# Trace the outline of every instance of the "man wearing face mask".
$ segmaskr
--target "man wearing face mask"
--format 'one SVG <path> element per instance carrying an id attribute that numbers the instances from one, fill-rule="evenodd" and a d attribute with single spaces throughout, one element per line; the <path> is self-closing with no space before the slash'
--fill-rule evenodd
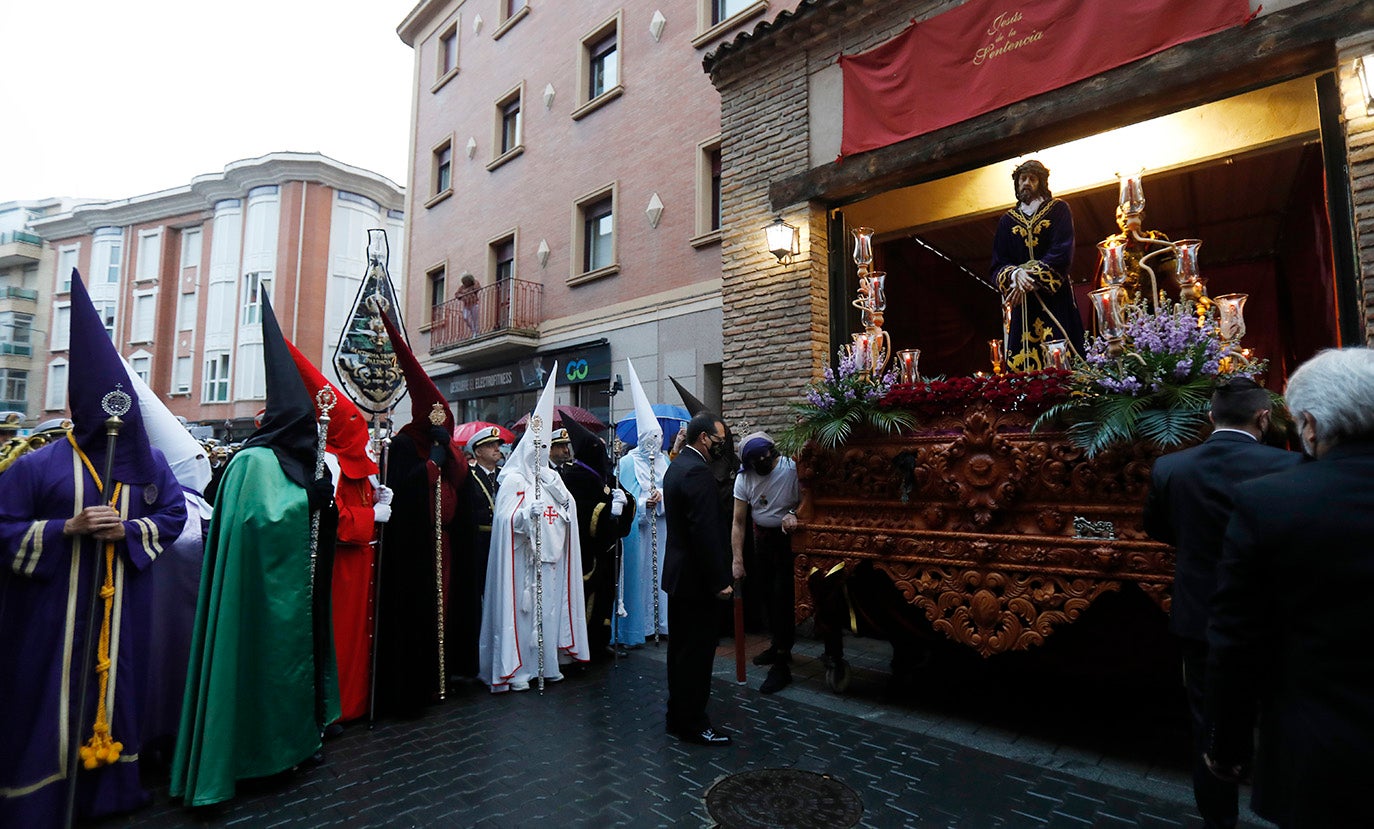
<path id="1" fill-rule="evenodd" d="M 742 466 L 734 482 L 734 505 L 732 535 L 732 568 L 734 579 L 745 577 L 743 554 L 747 514 L 752 510 L 756 558 L 759 570 L 757 582 L 762 588 L 771 639 L 770 647 L 755 657 L 754 664 L 772 666 L 759 691 L 765 694 L 776 693 L 791 682 L 789 663 L 795 634 L 794 613 L 795 589 L 791 533 L 796 527 L 795 511 L 800 501 L 796 466 L 791 458 L 781 457 L 770 436 L 760 431 L 746 436 L 740 450 Z"/>

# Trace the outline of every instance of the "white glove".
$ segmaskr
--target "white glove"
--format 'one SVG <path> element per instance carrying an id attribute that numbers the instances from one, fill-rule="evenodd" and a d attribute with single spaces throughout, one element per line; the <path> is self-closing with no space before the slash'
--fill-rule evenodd
<path id="1" fill-rule="evenodd" d="M 393 498 L 393 490 L 386 486 L 380 485 L 375 487 L 374 498 L 374 504 L 381 505 L 391 505 Z"/>
<path id="2" fill-rule="evenodd" d="M 544 503 L 534 502 L 529 505 L 528 512 L 531 523 L 535 523 L 542 520 L 542 513 L 545 508 Z"/>
<path id="3" fill-rule="evenodd" d="M 623 513 L 627 500 L 626 496 L 623 490 L 617 489 L 611 493 L 611 506 L 610 511 L 612 516 L 619 517 Z"/>
<path id="4" fill-rule="evenodd" d="M 373 506 L 375 523 L 386 523 L 391 518 L 391 507 L 385 503 L 378 503 Z"/>

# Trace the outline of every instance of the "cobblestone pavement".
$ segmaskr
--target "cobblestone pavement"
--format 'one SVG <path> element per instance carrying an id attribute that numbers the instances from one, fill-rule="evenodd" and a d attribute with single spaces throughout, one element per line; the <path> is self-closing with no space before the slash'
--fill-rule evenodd
<path id="1" fill-rule="evenodd" d="M 545 690 L 492 696 L 480 687 L 464 686 L 420 721 L 380 721 L 373 730 L 355 724 L 327 745 L 324 765 L 242 785 L 237 799 L 209 810 L 187 810 L 168 800 L 165 783 L 156 789 L 154 805 L 131 816 L 98 825 L 275 827 L 451 826 L 506 827 L 546 820 L 569 826 L 713 826 L 703 798 L 714 781 L 744 770 L 789 767 L 831 775 L 859 793 L 864 809 L 860 827 L 1198 827 L 1180 754 L 1174 767 L 1156 764 L 1137 740 L 1112 756 L 1085 743 L 1057 743 L 995 723 L 969 721 L 928 706 L 892 703 L 884 694 L 885 643 L 851 639 L 846 652 L 854 666 L 854 684 L 843 698 L 825 688 L 819 642 L 799 641 L 792 685 L 777 695 L 761 696 L 756 689 L 766 670 L 749 665 L 749 687 L 736 685 L 730 640 L 723 640 L 710 707 L 713 721 L 736 736 L 734 747 L 710 748 L 686 745 L 664 734 L 664 647 L 646 646 L 614 664 L 597 664 Z M 763 638 L 749 637 L 750 655 L 764 648 Z"/>

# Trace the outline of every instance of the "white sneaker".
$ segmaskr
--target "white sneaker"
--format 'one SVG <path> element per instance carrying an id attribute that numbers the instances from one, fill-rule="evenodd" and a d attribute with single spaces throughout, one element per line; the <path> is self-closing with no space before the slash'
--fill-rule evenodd
<path id="1" fill-rule="evenodd" d="M 528 681 L 520 680 L 512 680 L 509 684 L 510 690 L 518 692 L 529 690 L 530 685 Z"/>

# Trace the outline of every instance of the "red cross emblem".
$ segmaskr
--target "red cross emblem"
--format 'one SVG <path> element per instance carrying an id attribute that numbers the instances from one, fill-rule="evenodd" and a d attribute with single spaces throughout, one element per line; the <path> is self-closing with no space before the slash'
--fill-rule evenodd
<path id="1" fill-rule="evenodd" d="M 553 525 L 558 514 L 551 504 L 546 509 L 543 514 L 547 519 L 549 525 Z"/>

